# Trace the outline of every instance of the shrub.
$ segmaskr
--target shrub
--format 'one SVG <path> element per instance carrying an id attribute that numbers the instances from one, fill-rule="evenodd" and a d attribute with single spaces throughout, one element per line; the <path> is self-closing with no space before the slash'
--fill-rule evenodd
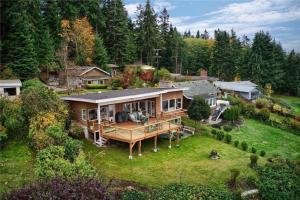
<path id="1" fill-rule="evenodd" d="M 107 89 L 108 86 L 107 85 L 99 84 L 87 84 L 86 87 L 88 89 Z"/>
<path id="2" fill-rule="evenodd" d="M 8 137 L 6 130 L 6 128 L 5 127 L 0 125 L 0 151 L 4 146 L 5 142 L 7 141 Z"/>
<path id="3" fill-rule="evenodd" d="M 282 107 L 278 104 L 274 104 L 272 108 L 273 111 L 277 113 L 281 113 L 282 109 Z"/>
<path id="4" fill-rule="evenodd" d="M 66 140 L 64 147 L 65 147 L 64 152 L 64 158 L 70 160 L 68 161 L 73 162 L 78 155 L 79 155 L 80 150 L 82 146 L 82 142 L 78 140 L 75 140 L 70 138 Z"/>
<path id="5" fill-rule="evenodd" d="M 237 147 L 238 147 L 239 143 L 239 141 L 237 140 L 234 141 L 234 146 Z"/>
<path id="6" fill-rule="evenodd" d="M 83 129 L 79 124 L 75 123 L 71 123 L 70 130 L 69 128 L 69 133 L 68 133 L 71 137 L 76 139 L 80 139 L 84 138 L 84 134 Z"/>
<path id="7" fill-rule="evenodd" d="M 224 189 L 215 187 L 204 186 L 198 185 L 176 184 L 172 184 L 170 185 L 164 186 L 159 189 L 157 189 L 152 192 L 151 199 L 160 200 L 165 200 L 169 199 L 176 200 L 184 200 L 203 199 L 220 199 L 227 200 L 232 199 L 232 194 Z"/>
<path id="8" fill-rule="evenodd" d="M 261 110 L 257 112 L 256 111 L 256 116 L 255 118 L 259 120 L 264 122 L 265 121 L 269 120 L 270 116 L 270 113 L 268 109 L 265 108 Z"/>
<path id="9" fill-rule="evenodd" d="M 288 124 L 292 129 L 296 130 L 300 130 L 300 121 L 298 121 L 294 119 L 291 120 L 290 121 L 289 119 Z"/>
<path id="10" fill-rule="evenodd" d="M 210 115 L 211 111 L 210 106 L 206 103 L 204 99 L 200 97 L 195 97 L 191 102 L 188 108 L 188 113 L 189 117 L 193 120 L 198 121 L 205 119 L 208 119 Z"/>
<path id="11" fill-rule="evenodd" d="M 149 200 L 150 198 L 150 194 L 146 192 L 143 192 L 135 190 L 125 190 L 122 195 L 120 199 L 123 200 Z"/>
<path id="12" fill-rule="evenodd" d="M 300 183 L 299 174 L 297 174 L 297 166 L 299 170 L 299 162 L 296 167 L 289 165 L 286 161 L 281 159 L 277 159 L 270 163 L 268 163 L 263 167 L 258 168 L 257 170 L 260 177 L 260 180 L 258 184 L 258 188 L 261 196 L 263 200 L 268 199 L 284 200 L 291 199 L 300 199 L 300 186 L 299 188 Z"/>
<path id="13" fill-rule="evenodd" d="M 258 107 L 259 109 L 268 107 L 269 103 L 269 100 L 264 98 L 260 98 L 255 101 L 257 109 Z"/>
<path id="14" fill-rule="evenodd" d="M 251 152 L 255 154 L 257 151 L 255 147 L 252 147 L 251 150 Z"/>
<path id="15" fill-rule="evenodd" d="M 217 132 L 216 136 L 218 140 L 223 140 L 224 138 L 224 132 L 222 131 L 217 131 Z"/>
<path id="16" fill-rule="evenodd" d="M 266 152 L 263 150 L 260 151 L 260 156 L 263 157 L 266 155 Z"/>
<path id="17" fill-rule="evenodd" d="M 212 129 L 211 131 L 212 135 L 216 135 L 217 134 L 217 130 L 216 129 Z"/>
<path id="18" fill-rule="evenodd" d="M 120 77 L 115 77 L 112 79 L 111 86 L 113 90 L 115 90 L 119 88 L 120 86 L 121 88 L 121 81 Z"/>
<path id="19" fill-rule="evenodd" d="M 83 153 L 80 153 L 73 163 L 72 163 L 64 158 L 65 150 L 63 146 L 56 146 L 52 145 L 38 152 L 36 162 L 36 172 L 38 176 L 42 179 L 49 179 L 57 176 L 61 177 L 72 178 L 79 176 L 90 177 L 95 177 L 96 173 L 93 167 L 85 161 Z"/>
<path id="20" fill-rule="evenodd" d="M 240 115 L 240 110 L 238 106 L 233 106 L 225 110 L 224 114 L 223 112 L 223 117 L 225 120 L 232 121 L 238 120 Z"/>
<path id="21" fill-rule="evenodd" d="M 59 125 L 52 125 L 48 127 L 47 127 L 45 131 L 46 134 L 52 138 L 53 138 L 55 146 L 56 145 L 63 145 L 65 144 L 68 137 L 68 136 Z"/>
<path id="22" fill-rule="evenodd" d="M 247 104 L 244 106 L 243 107 L 242 111 L 243 115 L 245 115 L 247 117 L 252 117 L 255 113 L 255 106 L 252 104 Z"/>
<path id="23" fill-rule="evenodd" d="M 242 150 L 247 151 L 248 147 L 248 145 L 244 140 L 241 144 L 241 146 Z"/>
<path id="24" fill-rule="evenodd" d="M 107 200 L 111 199 L 107 191 L 105 186 L 96 178 L 77 177 L 71 180 L 69 179 L 64 179 L 60 177 L 55 178 L 48 181 L 38 182 L 30 185 L 26 185 L 26 186 L 20 189 L 12 191 L 3 198 L 6 200 L 33 199 L 92 199 L 96 199 Z"/>
<path id="25" fill-rule="evenodd" d="M 39 151 L 48 147 L 54 144 L 54 139 L 42 132 L 37 132 L 30 138 L 31 140 L 30 146 L 31 144 L 31 146 L 35 151 Z"/>
<path id="26" fill-rule="evenodd" d="M 252 167 L 252 168 L 257 166 L 257 162 L 259 157 L 255 154 L 252 154 L 250 157 L 250 167 Z"/>
<path id="27" fill-rule="evenodd" d="M 228 132 L 232 131 L 233 127 L 229 125 L 226 125 L 222 128 L 227 132 Z"/>
<path id="28" fill-rule="evenodd" d="M 236 185 L 236 181 L 238 177 L 240 174 L 240 170 L 238 169 L 232 169 L 230 170 L 231 176 L 231 177 L 229 181 L 229 185 L 230 187 L 234 187 Z"/>
<path id="29" fill-rule="evenodd" d="M 31 79 L 23 82 L 22 85 L 22 90 L 23 90 L 30 89 L 28 90 L 37 89 L 41 89 L 46 87 L 39 79 L 35 78 L 36 79 Z"/>
<path id="30" fill-rule="evenodd" d="M 225 134 L 225 142 L 229 144 L 232 142 L 232 136 L 229 134 Z"/>

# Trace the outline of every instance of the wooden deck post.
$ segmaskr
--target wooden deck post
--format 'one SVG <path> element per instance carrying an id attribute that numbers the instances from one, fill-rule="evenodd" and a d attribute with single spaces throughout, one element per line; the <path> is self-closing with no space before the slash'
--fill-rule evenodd
<path id="1" fill-rule="evenodd" d="M 154 147 L 153 151 L 156 152 L 158 151 L 157 146 L 157 134 L 154 138 Z"/>
<path id="2" fill-rule="evenodd" d="M 171 144 L 172 146 L 172 133 L 169 129 L 169 144 L 168 148 L 171 149 L 172 148 Z"/>
<path id="3" fill-rule="evenodd" d="M 133 143 L 129 143 L 129 159 L 133 159 L 133 153 L 132 155 L 133 151 L 133 148 L 134 144 Z"/>
<path id="4" fill-rule="evenodd" d="M 141 151 L 142 143 L 142 141 L 140 139 L 138 149 L 138 156 L 142 156 L 142 151 L 141 153 L 142 149 Z"/>
<path id="5" fill-rule="evenodd" d="M 176 147 L 177 147 L 181 146 L 179 145 L 179 141 L 180 131 L 178 129 L 176 132 Z"/>

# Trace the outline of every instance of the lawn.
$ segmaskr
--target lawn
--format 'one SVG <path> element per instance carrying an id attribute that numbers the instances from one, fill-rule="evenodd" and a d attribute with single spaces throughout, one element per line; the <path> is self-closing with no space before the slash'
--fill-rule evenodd
<path id="1" fill-rule="evenodd" d="M 33 180 L 35 176 L 34 171 L 33 160 L 31 152 L 27 145 L 23 142 L 19 140 L 14 140 L 9 142 L 5 147 L 5 148 L 0 151 L 0 194 L 9 190 L 15 188 L 22 186 L 23 184 L 27 184 Z"/>
<path id="2" fill-rule="evenodd" d="M 146 186 L 156 187 L 165 184 L 177 182 L 196 184 L 214 185 L 223 186 L 230 176 L 230 169 L 237 168 L 241 170 L 241 176 L 256 175 L 254 171 L 248 167 L 249 159 L 250 154 L 242 151 L 229 145 L 206 136 L 200 136 L 196 135 L 182 140 L 179 148 L 174 147 L 168 150 L 168 142 L 160 139 L 158 145 L 160 149 L 157 153 L 152 152 L 153 144 L 152 140 L 143 141 L 143 157 L 137 157 L 137 152 L 135 149 L 134 160 L 128 160 L 128 145 L 103 148 L 99 148 L 95 146 L 89 141 L 85 141 L 84 146 L 84 150 L 88 158 L 97 169 L 99 173 L 103 173 L 110 178 L 122 179 L 130 181 L 134 181 Z M 221 160 L 211 160 L 208 155 L 212 149 L 216 149 L 221 155 Z"/>
<path id="3" fill-rule="evenodd" d="M 61 96 L 77 95 L 79 94 L 92 93 L 101 92 L 112 91 L 109 89 L 81 89 L 80 92 L 74 92 L 70 94 L 69 94 L 66 92 L 58 92 L 58 95 Z"/>
<path id="4" fill-rule="evenodd" d="M 296 113 L 300 113 L 300 97 L 291 96 L 287 96 L 275 95 L 274 97 L 281 100 L 282 101 L 286 104 L 290 106 L 291 108 L 292 106 L 293 111 Z"/>
<path id="5" fill-rule="evenodd" d="M 233 140 L 246 141 L 250 147 L 254 146 L 258 151 L 262 150 L 266 150 L 267 155 L 278 154 L 286 158 L 295 158 L 300 155 L 300 137 L 286 131 L 273 127 L 264 124 L 258 121 L 250 119 L 246 119 L 244 124 L 241 128 L 237 129 L 237 128 L 232 131 L 231 134 L 233 136 Z"/>

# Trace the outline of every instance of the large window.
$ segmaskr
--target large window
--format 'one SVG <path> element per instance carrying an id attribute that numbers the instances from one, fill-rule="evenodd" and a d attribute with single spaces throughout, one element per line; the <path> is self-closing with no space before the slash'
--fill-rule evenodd
<path id="1" fill-rule="evenodd" d="M 169 101 L 167 100 L 165 101 L 163 101 L 162 104 L 163 111 L 167 112 L 169 109 Z"/>
<path id="2" fill-rule="evenodd" d="M 175 99 L 171 99 L 170 101 L 169 99 L 169 111 L 171 111 L 175 110 Z"/>
<path id="3" fill-rule="evenodd" d="M 176 101 L 176 109 L 181 109 L 182 107 L 182 99 L 180 98 L 179 97 Z"/>
<path id="4" fill-rule="evenodd" d="M 127 104 L 123 104 L 123 111 L 128 112 L 128 113 L 131 112 L 131 104 L 129 103 L 125 103 Z"/>
<path id="5" fill-rule="evenodd" d="M 81 112 L 81 118 L 82 120 L 86 120 L 86 109 L 82 109 Z"/>
<path id="6" fill-rule="evenodd" d="M 89 116 L 89 120 L 96 120 L 97 118 L 97 109 L 89 109 L 89 113 L 88 111 Z"/>
<path id="7" fill-rule="evenodd" d="M 5 96 L 15 96 L 16 94 L 16 88 L 4 88 L 4 92 Z"/>

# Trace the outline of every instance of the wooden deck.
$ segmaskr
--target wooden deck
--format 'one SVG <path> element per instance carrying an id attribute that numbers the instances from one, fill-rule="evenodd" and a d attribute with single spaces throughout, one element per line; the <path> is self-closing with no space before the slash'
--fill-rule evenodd
<path id="1" fill-rule="evenodd" d="M 139 124 L 132 122 L 125 122 L 116 124 L 108 127 L 104 127 L 104 130 L 102 136 L 107 139 L 111 139 L 124 142 L 130 143 L 150 138 L 157 136 L 161 134 L 166 134 L 170 131 L 174 130 L 178 130 L 182 127 L 181 126 L 180 124 L 171 123 L 173 119 L 165 120 L 158 120 L 155 118 L 150 118 L 149 122 L 145 125 Z"/>

